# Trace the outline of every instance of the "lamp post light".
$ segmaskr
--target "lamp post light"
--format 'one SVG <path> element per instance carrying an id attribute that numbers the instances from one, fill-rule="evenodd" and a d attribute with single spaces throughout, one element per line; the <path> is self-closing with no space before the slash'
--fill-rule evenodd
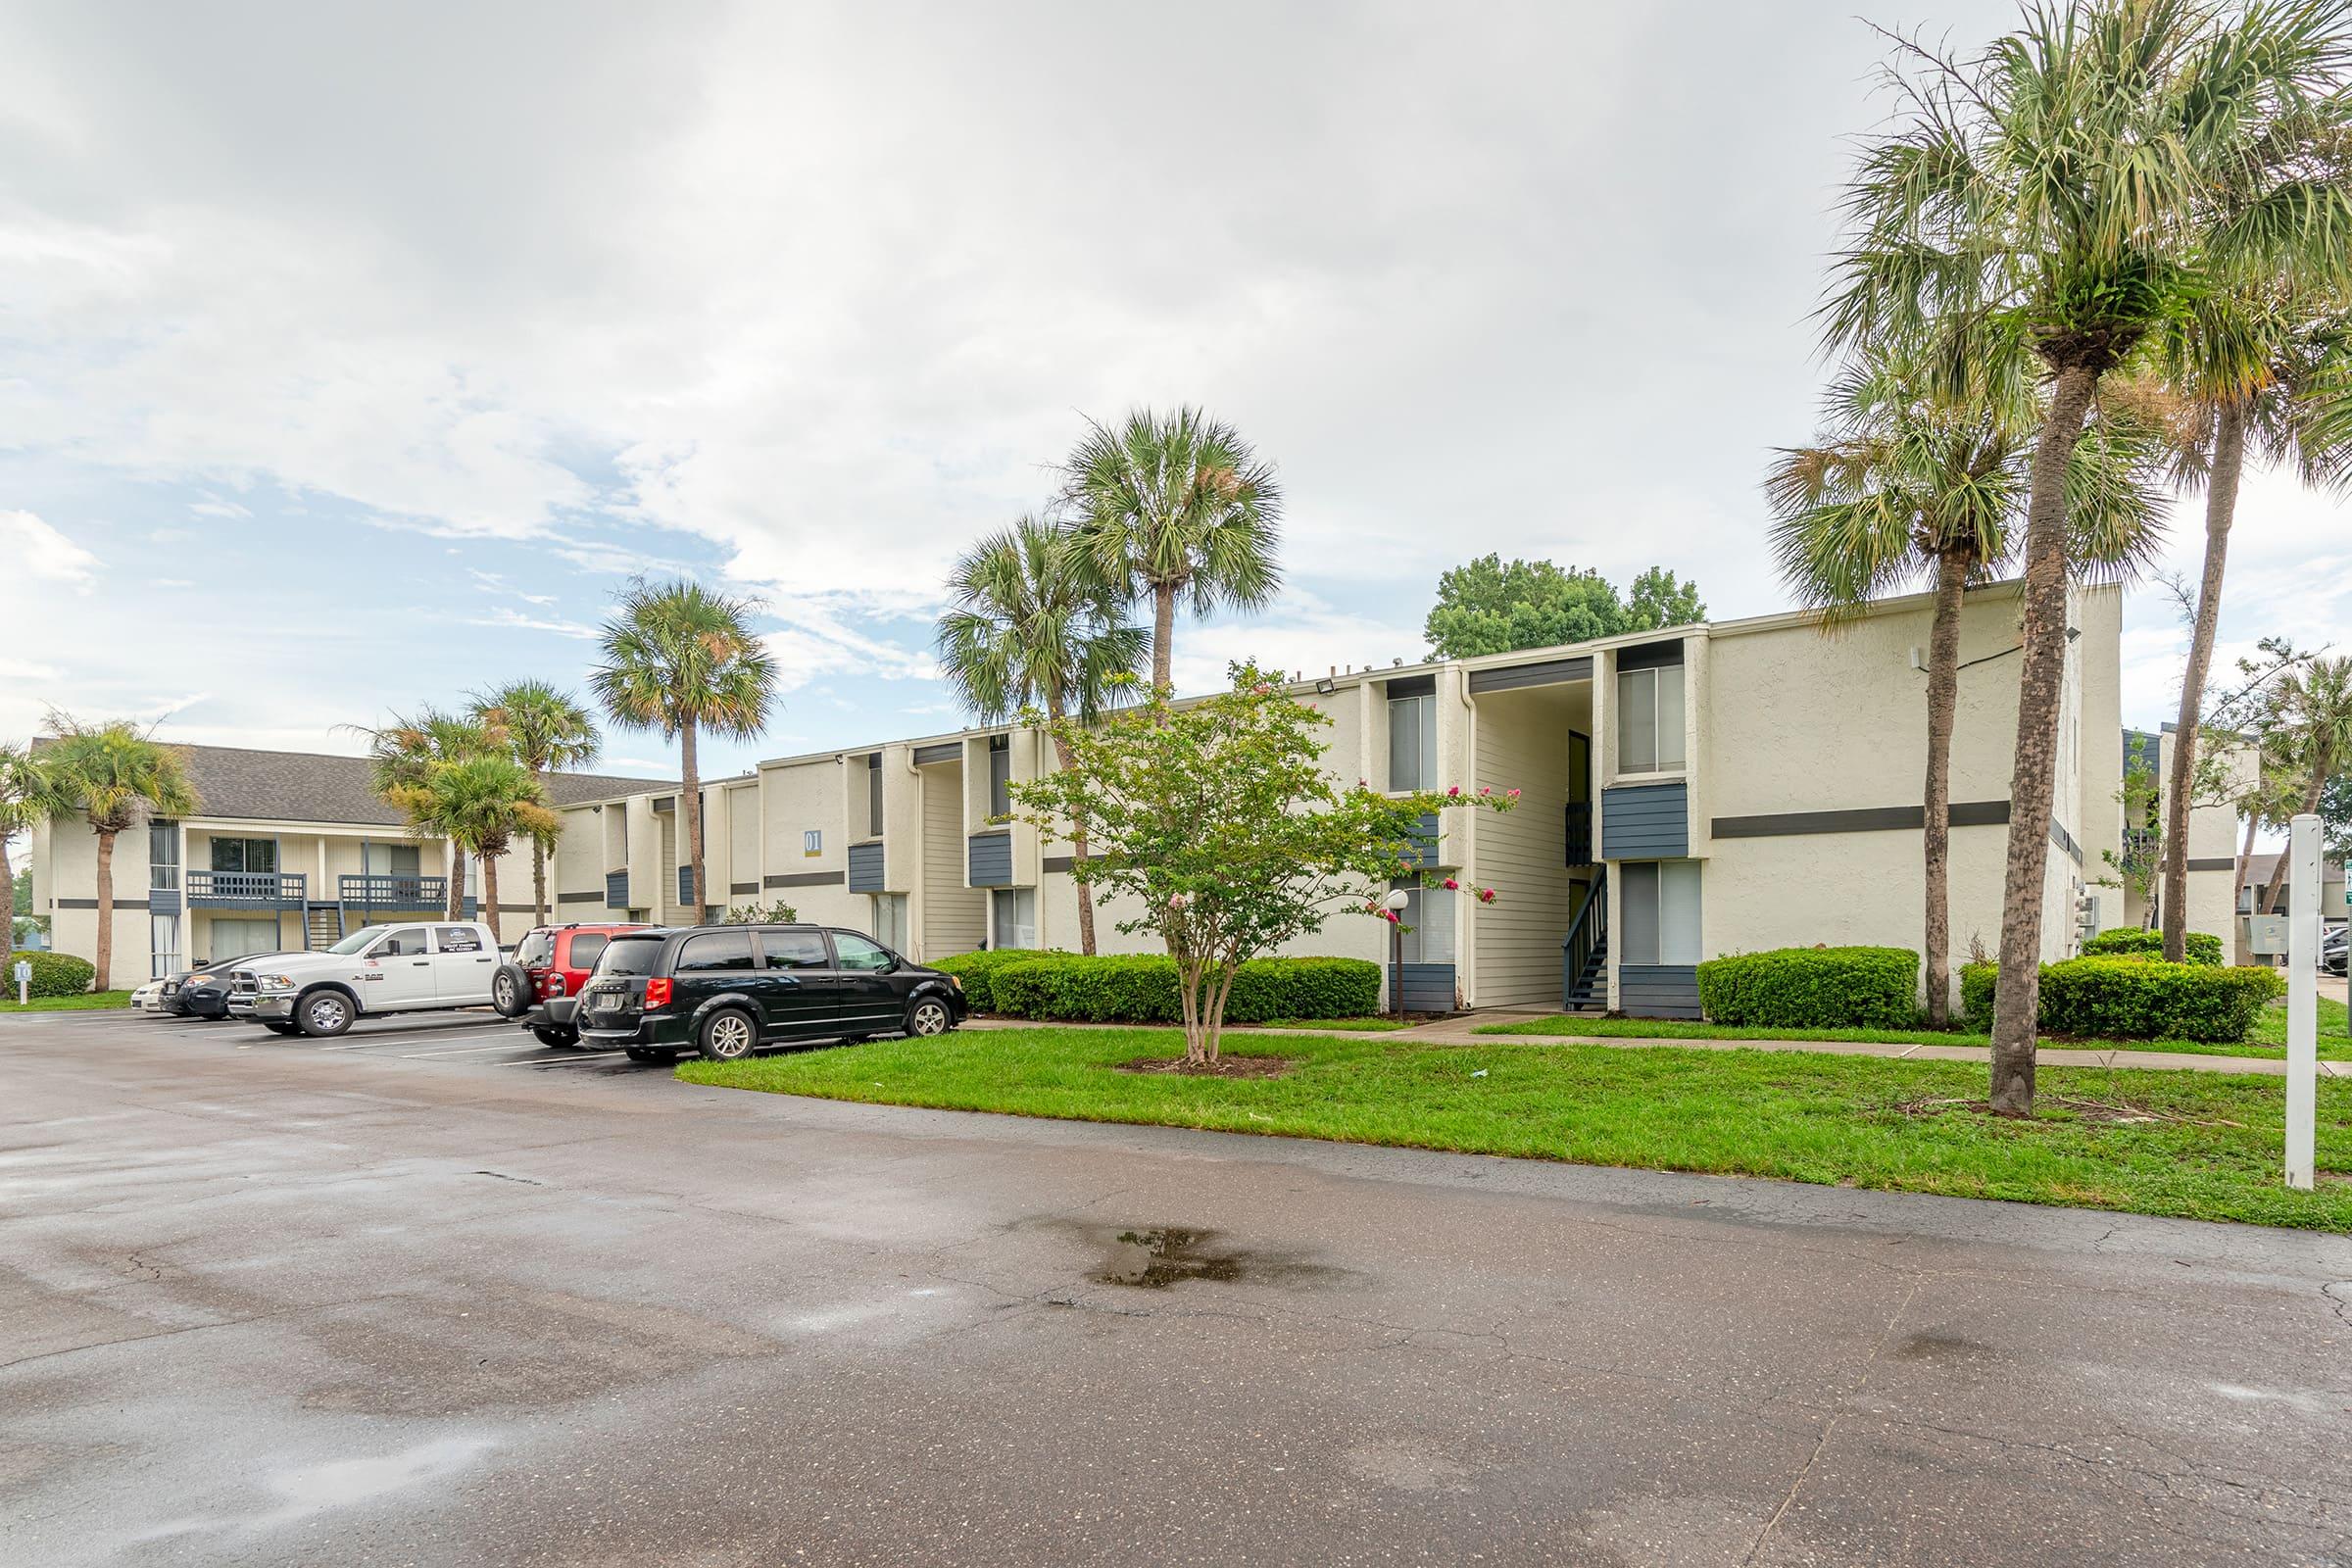
<path id="1" fill-rule="evenodd" d="M 1383 898 L 1381 906 L 1388 913 L 1392 937 L 1392 972 L 1391 985 L 1393 1005 L 1396 1020 L 1401 1024 L 1404 1020 L 1405 1008 L 1401 983 L 1401 913 L 1409 906 L 1410 896 L 1408 889 L 1394 889 Z"/>

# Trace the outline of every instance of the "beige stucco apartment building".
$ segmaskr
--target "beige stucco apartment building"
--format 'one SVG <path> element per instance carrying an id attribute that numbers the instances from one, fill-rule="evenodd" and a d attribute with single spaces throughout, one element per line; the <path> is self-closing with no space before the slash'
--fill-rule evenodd
<path id="1" fill-rule="evenodd" d="M 1413 893 L 1403 973 L 1407 1003 L 1429 1006 L 1601 1006 L 1671 1017 L 1696 1011 L 1694 965 L 1707 956 L 1795 944 L 1921 944 L 1925 671 L 1931 605 L 1923 596 L 1888 601 L 1833 634 L 1799 613 L 1724 621 L 1490 658 L 1353 671 L 1298 682 L 1297 694 L 1329 716 L 1326 765 L 1334 778 L 1395 788 L 1519 789 L 1519 808 L 1500 814 L 1449 808 L 1429 821 L 1421 869 L 1495 887 L 1494 905 L 1435 889 Z M 1042 735 L 1000 726 L 776 760 L 705 787 L 710 904 L 787 900 L 805 919 L 864 929 L 920 961 L 985 946 L 1076 947 L 1078 922 L 1068 845 L 998 823 L 1008 782 L 1036 776 L 1052 757 Z M 2093 587 L 2073 595 L 2045 901 L 2044 953 L 2062 957 L 2090 925 L 2116 925 L 2130 914 L 2102 855 L 2123 845 L 2119 590 Z M 2013 583 L 1973 592 L 1965 611 L 1951 802 L 1953 966 L 1997 944 L 2016 712 L 2020 601 Z M 675 788 L 584 780 L 567 799 L 551 879 L 559 920 L 693 920 L 678 899 L 680 827 Z M 57 897 L 59 946 L 86 951 L 87 845 L 62 831 L 35 845 L 36 888 Z M 381 823 L 322 834 L 303 823 L 291 856 L 316 858 L 319 884 L 372 869 Z M 1345 913 L 1297 949 L 1387 960 L 1385 925 Z M 2230 872 L 2201 854 L 2192 862 L 2192 927 L 2227 932 Z M 512 941 L 527 905 L 527 867 L 502 871 L 502 930 Z M 1115 930 L 1126 910 L 1106 904 L 1097 924 L 1105 951 L 1145 951 L 1151 938 Z M 210 819 L 175 825 L 188 843 L 252 825 Z M 2227 810 L 2199 810 L 2197 845 L 2232 831 Z M 144 860 L 119 859 L 118 899 L 135 901 Z M 140 904 L 117 951 L 137 952 L 152 911 Z"/>

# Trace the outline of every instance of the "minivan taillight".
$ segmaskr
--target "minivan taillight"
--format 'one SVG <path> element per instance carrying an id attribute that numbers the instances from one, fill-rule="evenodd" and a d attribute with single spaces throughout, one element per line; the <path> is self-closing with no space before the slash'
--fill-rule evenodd
<path id="1" fill-rule="evenodd" d="M 656 977 L 647 979 L 644 1004 L 648 1009 L 666 1005 L 672 1001 L 672 980 L 665 977 Z"/>

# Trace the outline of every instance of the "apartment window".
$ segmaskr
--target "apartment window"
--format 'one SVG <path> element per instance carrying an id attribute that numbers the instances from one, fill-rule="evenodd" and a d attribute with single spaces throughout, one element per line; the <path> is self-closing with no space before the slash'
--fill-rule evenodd
<path id="1" fill-rule="evenodd" d="M 1397 792 L 1435 788 L 1437 774 L 1436 701 L 1434 694 L 1391 698 L 1389 702 L 1389 789 Z"/>
<path id="2" fill-rule="evenodd" d="M 363 847 L 364 871 L 370 875 L 414 878 L 420 874 L 420 859 L 418 847 L 413 844 L 381 844 L 369 842 Z"/>
<path id="3" fill-rule="evenodd" d="M 988 754 L 989 771 L 989 814 L 992 818 L 1006 816 L 1010 810 L 1009 785 L 1011 781 L 1011 770 L 1008 736 L 990 737 Z"/>
<path id="4" fill-rule="evenodd" d="M 1680 769 L 1686 765 L 1684 669 L 1680 662 L 1661 666 L 1619 670 L 1617 677 L 1617 726 L 1618 771 L 1625 774 Z"/>
<path id="5" fill-rule="evenodd" d="M 1700 962 L 1700 866 L 1693 860 L 1624 863 L 1619 869 L 1620 887 L 1621 963 L 1637 966 L 1688 966 Z"/>
<path id="6" fill-rule="evenodd" d="M 810 829 L 804 832 L 804 856 L 809 858 L 817 858 L 822 856 L 822 832 L 817 829 Z"/>
<path id="7" fill-rule="evenodd" d="M 883 777 L 881 767 L 881 754 L 877 753 L 868 756 L 868 836 L 881 837 L 884 831 Z"/>
<path id="8" fill-rule="evenodd" d="M 277 870 L 277 844 L 273 839 L 214 837 L 210 846 L 211 869 L 217 872 L 242 872 L 272 873 Z"/>
<path id="9" fill-rule="evenodd" d="M 991 892 L 991 946 L 996 949 L 1033 949 L 1038 946 L 1036 922 L 1036 897 L 1034 889 L 996 889 Z"/>
<path id="10" fill-rule="evenodd" d="M 1394 885 L 1407 891 L 1408 901 L 1399 917 L 1401 925 L 1408 928 L 1401 932 L 1401 961 L 1410 964 L 1453 964 L 1456 960 L 1456 915 L 1458 900 L 1454 893 L 1400 881 Z"/>
<path id="11" fill-rule="evenodd" d="M 151 822 L 149 832 L 150 889 L 175 892 L 180 886 L 180 835 L 177 822 Z M 172 946 L 176 953 L 177 944 L 175 936 Z"/>
<path id="12" fill-rule="evenodd" d="M 151 978 L 164 976 L 180 969 L 180 917 L 175 914 L 152 914 L 151 919 Z"/>
<path id="13" fill-rule="evenodd" d="M 908 952 L 909 943 L 907 896 L 903 894 L 873 895 L 874 910 L 874 937 L 885 947 L 899 953 Z"/>

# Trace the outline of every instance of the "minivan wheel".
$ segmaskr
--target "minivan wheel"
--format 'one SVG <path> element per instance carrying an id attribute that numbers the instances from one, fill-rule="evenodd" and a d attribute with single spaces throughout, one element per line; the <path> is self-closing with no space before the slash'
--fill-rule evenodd
<path id="1" fill-rule="evenodd" d="M 296 1008 L 296 1019 L 303 1033 L 313 1037 L 332 1037 L 346 1032 L 354 1022 L 355 1010 L 349 998 L 337 991 L 319 989 L 301 998 Z"/>
<path id="2" fill-rule="evenodd" d="M 701 1055 L 706 1059 L 719 1061 L 738 1060 L 750 1054 L 757 1043 L 757 1025 L 747 1013 L 730 1008 L 714 1012 L 703 1022 L 698 1037 Z"/>
<path id="3" fill-rule="evenodd" d="M 909 1009 L 906 1031 L 908 1035 L 916 1037 L 931 1037 L 946 1033 L 952 1025 L 952 1019 L 947 1005 L 933 998 L 924 998 L 916 1001 Z"/>

